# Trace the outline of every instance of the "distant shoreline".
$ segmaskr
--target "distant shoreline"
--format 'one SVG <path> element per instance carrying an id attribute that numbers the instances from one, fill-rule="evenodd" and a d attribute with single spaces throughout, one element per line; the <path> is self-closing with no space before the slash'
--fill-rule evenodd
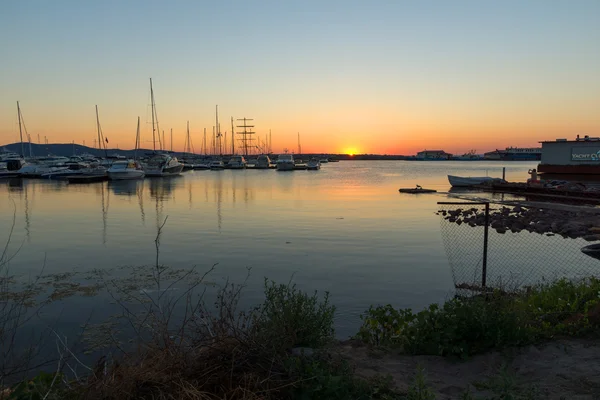
<path id="1" fill-rule="evenodd" d="M 97 156 L 104 157 L 105 153 L 109 155 L 117 153 L 126 157 L 133 157 L 136 150 L 125 150 L 116 148 L 112 148 L 104 150 L 76 144 L 69 143 L 59 144 L 40 144 L 27 142 L 23 144 L 25 156 L 29 156 L 30 145 L 32 156 L 44 156 L 50 154 L 61 156 L 66 156 L 79 155 L 87 153 Z M 321 153 L 308 153 L 304 154 L 294 154 L 294 156 L 301 159 L 313 157 L 320 157 L 343 161 L 362 160 L 392 160 L 423 161 L 515 161 L 513 160 L 488 160 L 484 159 L 470 160 L 451 159 L 445 160 L 418 160 L 413 156 L 402 155 L 360 154 L 351 155 L 347 154 Z M 0 145 L 0 149 L 5 148 L 10 151 L 21 153 L 21 143 L 12 143 L 10 144 Z M 142 156 L 146 153 L 152 152 L 152 149 L 137 149 L 137 155 Z M 174 151 L 175 155 L 179 156 L 189 154 L 184 152 Z M 206 156 L 202 154 L 194 153 L 188 155 Z M 218 156 L 230 156 L 230 154 L 224 154 Z M 270 153 L 276 155 L 280 153 Z"/>

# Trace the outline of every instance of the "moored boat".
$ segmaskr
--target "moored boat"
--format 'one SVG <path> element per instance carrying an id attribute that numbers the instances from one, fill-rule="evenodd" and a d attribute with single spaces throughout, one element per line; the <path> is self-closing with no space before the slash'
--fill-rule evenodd
<path id="1" fill-rule="evenodd" d="M 259 155 L 254 166 L 255 169 L 269 169 L 271 165 L 271 161 L 268 155 Z"/>
<path id="2" fill-rule="evenodd" d="M 295 165 L 294 158 L 292 154 L 280 154 L 276 162 L 276 166 L 278 171 L 292 171 L 295 169 Z"/>
<path id="3" fill-rule="evenodd" d="M 458 176 L 448 175 L 448 180 L 452 187 L 469 187 L 483 184 L 487 183 L 500 182 L 506 182 L 500 178 L 487 177 L 489 176 L 483 177 L 462 177 Z"/>
<path id="4" fill-rule="evenodd" d="M 143 169 L 139 163 L 133 160 L 116 160 L 112 165 L 107 171 L 108 178 L 111 180 L 121 180 L 140 179 L 144 177 L 145 173 Z"/>
<path id="5" fill-rule="evenodd" d="M 148 160 L 146 164 L 143 168 L 146 176 L 151 177 L 160 177 L 180 175 L 183 169 L 183 165 L 174 157 L 168 154 L 156 154 Z"/>
<path id="6" fill-rule="evenodd" d="M 320 167 L 320 162 L 316 157 L 315 159 L 314 157 L 310 159 L 307 164 L 307 170 L 319 170 L 321 166 Z"/>
<path id="7" fill-rule="evenodd" d="M 209 164 L 209 169 L 212 170 L 223 170 L 225 167 L 223 161 L 219 160 L 211 160 Z"/>
<path id="8" fill-rule="evenodd" d="M 232 169 L 245 169 L 247 166 L 247 162 L 243 156 L 232 156 L 228 163 L 228 167 Z"/>

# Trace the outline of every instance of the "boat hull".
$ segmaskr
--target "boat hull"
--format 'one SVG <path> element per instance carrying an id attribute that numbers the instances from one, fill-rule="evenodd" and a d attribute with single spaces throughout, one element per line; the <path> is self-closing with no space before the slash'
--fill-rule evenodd
<path id="1" fill-rule="evenodd" d="M 125 171 L 108 171 L 107 173 L 109 180 L 127 180 L 140 179 L 145 176 L 145 172 L 142 170 L 127 170 Z"/>
<path id="2" fill-rule="evenodd" d="M 452 187 L 469 187 L 486 183 L 491 182 L 496 180 L 496 178 L 488 177 L 463 177 L 448 175 L 448 181 Z"/>
<path id="3" fill-rule="evenodd" d="M 147 177 L 160 177 L 173 176 L 180 175 L 183 169 L 183 165 L 182 164 L 173 166 L 155 169 L 149 169 L 144 172 Z"/>
<path id="4" fill-rule="evenodd" d="M 277 170 L 280 171 L 293 171 L 295 168 L 295 164 L 291 163 L 277 163 Z"/>

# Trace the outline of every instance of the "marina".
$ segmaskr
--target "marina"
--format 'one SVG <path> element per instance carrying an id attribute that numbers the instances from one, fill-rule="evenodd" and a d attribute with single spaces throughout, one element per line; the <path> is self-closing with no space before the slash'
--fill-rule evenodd
<path id="1" fill-rule="evenodd" d="M 251 302 L 260 300 L 264 276 L 283 282 L 291 278 L 304 290 L 331 290 L 339 312 L 335 327 L 342 338 L 354 333 L 366 301 L 416 309 L 446 298 L 454 290 L 447 257 L 440 234 L 436 202 L 448 198 L 488 199 L 496 201 L 526 199 L 522 194 L 505 194 L 479 190 L 453 192 L 447 179 L 447 173 L 460 176 L 502 175 L 502 169 L 494 162 L 344 161 L 325 165 L 318 171 L 279 172 L 275 170 L 232 169 L 187 171 L 178 176 L 73 184 L 64 180 L 42 179 L 5 179 L 0 182 L 0 194 L 6 199 L 0 207 L 0 224 L 10 226 L 13 214 L 16 218 L 12 244 L 23 243 L 23 248 L 11 262 L 11 267 L 20 274 L 34 274 L 46 259 L 46 273 L 61 273 L 153 263 L 156 229 L 168 217 L 161 240 L 161 261 L 175 268 L 218 266 L 210 279 L 216 282 L 242 279 L 251 267 L 246 297 Z M 505 165 L 506 181 L 522 181 L 537 162 L 515 162 Z M 437 191 L 423 195 L 399 192 L 399 187 L 412 189 L 418 186 Z M 80 306 L 88 310 L 100 306 L 91 299 Z M 574 243 L 574 252 L 582 254 L 578 262 L 587 265 L 587 258 Z M 517 263 L 522 250 L 513 250 L 509 256 Z M 0 241 L 6 241 L 8 231 L 0 233 Z"/>

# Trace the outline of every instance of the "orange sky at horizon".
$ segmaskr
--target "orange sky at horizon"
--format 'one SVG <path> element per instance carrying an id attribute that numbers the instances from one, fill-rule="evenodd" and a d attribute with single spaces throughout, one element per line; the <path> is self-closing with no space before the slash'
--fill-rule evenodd
<path id="1" fill-rule="evenodd" d="M 211 138 L 218 103 L 221 134 L 232 132 L 230 118 L 252 117 L 256 132 L 264 141 L 271 130 L 273 152 L 297 152 L 299 134 L 303 153 L 365 153 L 411 155 L 428 148 L 460 155 L 474 149 L 478 154 L 508 147 L 539 147 L 539 142 L 583 135 L 600 136 L 600 51 L 599 1 L 559 2 L 506 0 L 501 2 L 395 1 L 362 1 L 240 2 L 234 7 L 222 2 L 140 0 L 95 2 L 29 0 L 25 2 L 6 2 L 0 14 L 0 36 L 5 38 L 0 83 L 0 145 L 20 141 L 16 104 L 18 100 L 32 141 L 71 142 L 93 146 L 96 134 L 95 104 L 99 109 L 100 123 L 111 147 L 133 149 L 138 115 L 141 120 L 141 147 L 152 149 L 150 82 L 152 78 L 158 120 L 170 146 L 170 128 L 174 132 L 173 150 L 183 151 L 188 120 L 194 151 L 201 152 L 204 127 Z"/>
<path id="2" fill-rule="evenodd" d="M 299 132 L 302 152 L 307 153 L 401 154 L 410 155 L 425 149 L 441 149 L 453 154 L 462 154 L 473 149 L 480 153 L 511 146 L 520 147 L 539 147 L 540 141 L 574 137 L 578 134 L 582 135 L 599 136 L 596 125 L 591 121 L 571 125 L 563 122 L 558 116 L 525 120 L 520 123 L 499 122 L 495 124 L 475 119 L 466 121 L 450 121 L 446 119 L 419 121 L 416 117 L 396 120 L 383 119 L 381 115 L 371 123 L 364 117 L 355 117 L 351 112 L 346 119 L 342 110 L 338 110 L 338 115 L 327 121 L 319 115 L 289 125 L 281 118 L 265 122 L 255 116 L 254 121 L 256 136 L 262 141 L 267 140 L 270 128 L 272 135 L 273 152 L 280 153 L 286 148 L 291 152 L 297 153 Z M 21 105 L 24 121 L 33 143 L 44 142 L 46 136 L 49 143 L 78 143 L 93 147 L 97 135 L 94 105 L 87 108 L 85 119 L 82 113 L 75 117 L 66 113 L 51 112 Z M 128 116 L 116 107 L 109 107 L 104 110 L 100 107 L 100 121 L 103 133 L 109 140 L 109 148 L 131 149 L 135 146 L 136 116 Z M 214 110 L 213 115 L 203 114 L 204 125 L 198 119 L 190 121 L 190 134 L 194 151 L 201 152 L 204 126 L 206 126 L 208 147 L 214 124 Z M 180 152 L 184 149 L 186 133 L 186 119 L 174 124 L 163 122 L 161 117 L 160 129 L 165 131 L 167 147 L 170 148 L 170 130 L 173 126 L 173 149 Z M 19 128 L 15 110 L 10 132 L 0 130 L 1 145 L 19 142 Z M 143 148 L 152 148 L 151 122 L 141 118 L 141 144 Z M 231 118 L 221 111 L 219 117 L 222 133 L 227 133 L 227 142 L 230 149 Z M 240 125 L 241 121 L 234 120 L 235 125 Z M 42 114 L 37 118 L 32 117 L 37 113 Z M 295 131 L 288 126 L 294 126 Z"/>

